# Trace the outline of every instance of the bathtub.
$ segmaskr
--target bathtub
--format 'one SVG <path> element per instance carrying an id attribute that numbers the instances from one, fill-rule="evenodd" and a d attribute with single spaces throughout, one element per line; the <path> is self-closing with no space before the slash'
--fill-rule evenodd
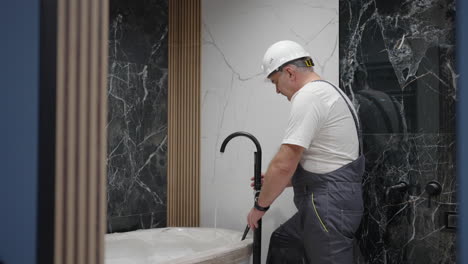
<path id="1" fill-rule="evenodd" d="M 240 240 L 243 233 L 226 229 L 204 228 L 174 228 L 160 228 L 134 231 L 130 232 L 105 234 L 105 264 L 185 264 L 194 263 L 213 264 L 217 263 L 230 264 L 246 264 L 250 263 L 250 257 L 252 253 L 252 238 L 248 237 L 243 241 Z"/>

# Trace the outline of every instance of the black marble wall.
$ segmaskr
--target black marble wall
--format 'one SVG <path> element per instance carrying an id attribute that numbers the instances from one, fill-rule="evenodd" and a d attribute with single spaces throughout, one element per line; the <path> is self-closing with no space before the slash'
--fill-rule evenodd
<path id="1" fill-rule="evenodd" d="M 108 183 L 107 188 L 108 210 L 107 214 L 108 232 L 116 232 L 166 226 L 166 203 L 167 117 L 167 98 L 168 88 L 167 84 L 168 52 L 167 44 L 168 28 L 168 7 L 167 0 L 148 0 L 138 1 L 110 0 L 108 101 L 108 158 L 107 163 Z"/>
<path id="2" fill-rule="evenodd" d="M 455 263 L 456 238 L 454 229 L 450 228 L 453 219 L 450 215 L 457 212 L 456 196 L 455 161 L 455 110 L 456 98 L 455 45 L 454 25 L 455 15 L 455 0 L 340 0 L 340 85 L 353 99 L 359 110 L 362 125 L 367 164 L 364 182 L 365 215 L 360 227 L 358 238 L 361 255 L 357 257 L 357 263 L 425 263 Z M 436 192 L 440 183 L 440 195 Z"/>

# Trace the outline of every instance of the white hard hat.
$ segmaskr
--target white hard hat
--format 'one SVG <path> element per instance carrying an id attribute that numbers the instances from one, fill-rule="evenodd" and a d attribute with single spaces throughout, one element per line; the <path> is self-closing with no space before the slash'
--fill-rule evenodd
<path id="1" fill-rule="evenodd" d="M 279 41 L 270 46 L 265 53 L 263 60 L 262 68 L 267 77 L 281 66 L 290 61 L 304 57 L 310 57 L 310 55 L 302 46 L 297 43 L 293 41 L 287 40 L 282 40 L 284 41 Z"/>

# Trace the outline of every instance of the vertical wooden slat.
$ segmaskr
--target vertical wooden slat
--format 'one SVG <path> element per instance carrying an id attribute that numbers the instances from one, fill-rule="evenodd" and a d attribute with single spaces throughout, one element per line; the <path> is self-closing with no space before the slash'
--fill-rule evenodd
<path id="1" fill-rule="evenodd" d="M 194 57 L 193 50 L 193 41 L 191 32 L 193 24 L 189 22 L 193 19 L 193 12 L 189 12 L 193 9 L 193 2 L 189 1 L 188 5 L 186 26 L 187 24 L 186 38 L 190 41 L 186 45 L 188 55 L 186 68 L 188 73 L 188 78 L 189 83 L 186 88 L 187 89 L 188 99 L 187 106 L 188 104 L 188 113 L 189 117 L 186 125 L 193 130 L 192 121 L 193 123 L 193 110 L 192 112 L 193 99 L 191 100 L 193 93 L 193 87 L 189 84 L 194 82 L 192 78 L 193 74 L 193 70 L 190 60 Z M 192 210 L 186 210 L 190 213 L 187 216 L 187 221 L 194 221 L 193 206 L 194 199 L 188 200 L 187 207 Z M 191 152 L 193 156 L 193 139 L 195 131 L 192 132 L 188 139 L 188 149 L 187 154 Z M 193 176 L 190 176 L 189 181 L 189 191 L 191 198 L 194 194 L 193 186 L 194 180 Z M 186 161 L 188 165 L 188 170 L 194 170 L 192 159 L 186 154 Z"/>
<path id="2" fill-rule="evenodd" d="M 190 153 L 190 145 L 193 131 L 189 130 L 189 125 L 191 121 L 190 110 L 190 96 L 189 92 L 191 87 L 190 70 L 190 66 L 188 62 L 192 54 L 190 52 L 191 41 L 188 34 L 190 29 L 188 22 L 190 18 L 190 5 L 191 1 L 187 1 L 184 8 L 183 22 L 184 28 L 181 43 L 184 48 L 184 57 L 186 62 L 183 66 L 183 72 L 186 71 L 185 85 L 183 86 L 184 90 L 184 96 L 183 94 L 185 108 L 184 113 L 186 118 L 183 125 L 186 130 L 192 132 L 184 137 L 184 141 L 185 149 L 183 159 L 183 161 L 185 172 L 183 176 L 189 184 L 184 184 L 184 190 L 186 194 L 183 207 L 185 210 L 184 217 L 184 221 L 190 222 L 189 214 L 190 202 L 189 198 L 192 195 L 190 183 L 193 175 L 190 171 L 192 169 L 189 162 L 188 157 Z M 186 42 L 182 41 L 186 39 Z"/>
<path id="3" fill-rule="evenodd" d="M 178 86 L 179 81 L 175 78 L 177 70 L 177 65 L 176 65 L 179 46 L 175 44 L 178 38 L 177 33 L 179 30 L 179 24 L 176 23 L 177 14 L 175 12 L 174 15 L 169 14 L 170 18 L 172 16 L 174 17 L 173 22 L 175 26 L 175 30 L 168 33 L 174 35 L 172 45 L 170 44 L 173 57 L 173 62 L 174 66 L 173 71 L 168 73 L 173 76 L 173 86 L 167 88 L 172 92 L 172 96 L 173 112 L 169 114 L 174 116 L 167 121 L 171 123 L 179 122 L 178 113 L 176 107 L 177 103 L 176 99 L 179 97 L 177 95 L 178 91 L 174 88 Z M 178 184 L 176 177 L 171 177 L 173 180 L 173 185 L 169 188 L 168 192 L 172 193 L 172 199 L 170 205 L 168 205 L 172 213 L 172 219 L 168 219 L 168 225 L 174 225 L 174 221 L 177 221 L 176 215 L 174 209 L 178 207 L 177 203 L 176 205 L 177 200 L 175 199 L 176 195 L 171 189 Z M 173 175 L 179 174 L 179 167 L 175 165 L 177 161 L 176 157 L 176 153 L 179 152 L 177 141 L 179 131 L 173 129 L 173 134 L 167 136 L 172 137 L 172 142 L 175 150 L 172 155 L 173 161 L 174 170 L 175 170 Z M 177 1 L 174 0 L 169 2 L 176 6 L 171 9 L 173 10 L 178 10 Z M 171 150 L 171 143 L 168 147 L 169 151 Z M 171 126 L 175 126 L 172 123 Z"/>
<path id="4" fill-rule="evenodd" d="M 90 9 L 89 13 L 91 14 L 90 21 L 90 49 L 89 58 L 90 64 L 88 69 L 89 71 L 89 99 L 90 103 L 89 112 L 89 134 L 88 149 L 90 149 L 88 160 L 89 158 L 88 173 L 88 219 L 87 221 L 88 229 L 86 257 L 86 264 L 96 264 L 97 259 L 93 253 L 97 245 L 97 241 L 95 236 L 97 220 L 98 197 L 97 192 L 97 181 L 99 174 L 97 170 L 98 166 L 98 149 L 96 148 L 98 135 L 98 126 L 97 122 L 98 118 L 98 87 L 98 56 L 99 40 L 98 35 L 99 31 L 97 26 L 98 24 L 99 8 L 98 1 L 91 1 Z"/>
<path id="5" fill-rule="evenodd" d="M 195 59 L 198 63 L 198 65 L 195 65 L 197 71 L 195 80 L 199 85 L 196 95 L 195 115 L 198 117 L 198 122 L 196 122 L 196 143 L 195 141 L 196 154 L 199 158 L 197 163 L 195 165 L 195 170 L 199 172 L 199 176 L 196 182 L 195 187 L 197 193 L 196 206 L 198 208 L 200 208 L 200 170 L 201 150 L 200 146 L 201 136 L 201 114 L 200 110 L 201 104 L 201 63 L 202 65 L 201 56 L 201 32 L 195 36 L 195 41 L 198 45 L 196 48 L 197 51 Z M 196 8 L 197 9 L 195 22 L 196 28 L 201 29 L 201 1 L 198 1 Z M 196 210 L 196 217 L 200 222 L 200 210 Z"/>
<path id="6" fill-rule="evenodd" d="M 185 63 L 183 63 L 179 69 L 180 73 L 185 72 L 182 84 L 180 88 L 180 97 L 182 102 L 181 115 L 182 117 L 180 121 L 182 130 L 188 131 L 186 125 L 189 118 L 187 115 L 187 94 L 186 89 L 188 85 L 188 77 L 187 64 L 186 62 L 188 57 L 187 50 L 187 43 L 183 41 L 189 41 L 185 36 L 186 30 L 187 6 L 188 2 L 184 3 L 181 9 L 182 12 L 181 17 L 181 32 L 179 40 L 179 44 L 182 49 L 182 58 L 184 58 Z M 190 136 L 190 132 L 185 136 L 181 135 L 180 137 L 182 145 L 181 150 L 180 159 L 182 171 L 181 175 L 179 176 L 179 180 L 181 183 L 183 178 L 188 183 L 190 179 L 187 171 L 188 169 L 188 165 L 186 162 L 186 157 L 188 150 L 188 144 L 187 140 Z M 183 193 L 183 199 L 181 199 L 181 208 L 187 209 L 188 184 L 184 183 L 181 186 L 181 193 Z M 181 217 L 180 224 L 186 222 L 186 211 L 180 213 Z M 187 225 L 191 225 L 188 222 Z"/>
<path id="7" fill-rule="evenodd" d="M 199 162 L 200 158 L 199 141 L 200 115 L 199 111 L 200 95 L 200 25 L 199 21 L 200 15 L 200 0 L 192 1 L 174 0 L 169 2 L 169 108 L 168 135 L 169 139 L 168 160 L 168 226 L 199 226 Z"/>
<path id="8" fill-rule="evenodd" d="M 181 175 L 183 175 L 184 170 L 182 158 L 182 147 L 184 143 L 181 131 L 184 129 L 182 125 L 183 113 L 183 109 L 184 107 L 183 102 L 182 91 L 185 79 L 179 78 L 176 88 L 175 86 L 177 96 L 176 99 L 176 107 L 179 106 L 176 110 L 178 114 L 176 120 L 178 129 L 176 128 L 178 132 L 177 138 L 178 150 L 176 158 L 177 166 L 179 169 L 176 178 L 175 194 L 179 194 L 179 198 L 177 195 L 175 198 L 177 201 L 177 207 L 175 208 L 176 220 L 176 225 L 181 225 L 183 214 L 178 214 L 178 208 L 181 208 L 184 198 L 183 186 L 180 181 Z M 183 48 L 180 41 L 183 28 L 183 8 L 178 0 L 179 11 L 175 19 L 179 18 L 176 23 L 179 25 L 179 30 L 176 34 L 177 38 L 175 43 L 178 48 L 178 55 L 182 58 L 185 56 Z M 180 63 L 180 57 L 176 62 L 177 68 L 175 74 L 180 75 L 182 65 Z M 176 188 L 181 187 L 183 188 Z"/>
<path id="9" fill-rule="evenodd" d="M 55 214 L 54 219 L 55 223 L 54 246 L 54 262 L 57 263 L 64 258 L 64 245 L 63 241 L 64 233 L 64 222 L 63 215 L 65 214 L 64 205 L 64 181 L 63 177 L 65 168 L 64 143 L 65 145 L 64 132 L 65 128 L 61 124 L 65 123 L 65 89 L 66 76 L 65 66 L 66 41 L 67 43 L 65 34 L 66 28 L 66 6 L 65 1 L 59 0 L 57 3 L 57 20 L 58 24 L 57 29 L 57 89 L 56 87 L 57 104 L 56 123 L 57 121 L 56 132 L 56 147 L 55 152 L 57 152 L 55 166 L 56 166 L 55 189 Z"/>
<path id="10" fill-rule="evenodd" d="M 193 83 L 193 77 L 194 70 L 191 63 L 191 60 L 195 54 L 193 53 L 193 49 L 194 41 L 191 34 L 192 28 L 193 23 L 189 22 L 193 20 L 193 12 L 189 12 L 193 9 L 193 2 L 189 2 L 186 24 L 187 28 L 185 37 L 190 41 L 186 44 L 187 52 L 188 50 L 187 64 L 186 69 L 187 67 L 188 77 L 189 83 Z M 193 153 L 193 138 L 195 133 L 193 125 L 193 115 L 192 106 L 193 104 L 191 99 L 193 95 L 193 91 L 195 87 L 189 84 L 186 88 L 187 88 L 188 100 L 187 104 L 188 106 L 188 113 L 189 117 L 188 121 L 186 125 L 194 131 L 191 134 L 188 139 L 188 153 Z M 191 213 L 186 217 L 188 221 L 194 221 L 193 206 L 194 199 L 191 200 L 189 200 L 188 208 L 193 209 L 188 211 Z M 190 176 L 189 180 L 190 184 L 188 192 L 190 193 L 190 196 L 194 197 L 194 192 L 193 188 L 194 178 Z M 187 154 L 186 158 L 188 165 L 188 170 L 194 170 L 192 159 L 191 160 Z"/>
<path id="11" fill-rule="evenodd" d="M 66 189 L 66 195 L 65 236 L 66 234 L 65 243 L 65 263 L 70 264 L 74 264 L 76 259 L 75 252 L 76 246 L 73 233 L 75 232 L 76 206 L 75 200 L 76 198 L 76 191 L 75 187 L 76 181 L 76 128 L 77 102 L 78 90 L 76 85 L 77 81 L 77 42 L 78 38 L 77 33 L 78 13 L 77 15 L 78 1 L 70 1 L 68 7 L 68 28 L 66 33 L 68 34 L 68 42 L 66 56 L 68 57 L 67 74 L 68 75 L 66 87 L 67 91 L 66 105 L 67 109 L 67 116 L 66 120 L 67 126 L 65 147 L 66 157 L 66 173 L 65 177 Z"/>
<path id="12" fill-rule="evenodd" d="M 188 0 L 184 5 L 182 9 L 182 33 L 180 37 L 179 42 L 183 50 L 183 56 L 185 63 L 181 64 L 180 73 L 185 72 L 186 73 L 183 79 L 184 80 L 181 91 L 182 105 L 183 105 L 182 112 L 183 117 L 181 127 L 186 131 L 191 131 L 187 129 L 190 117 L 188 111 L 189 110 L 187 89 L 190 84 L 189 75 L 189 71 L 187 66 L 187 60 L 190 55 L 188 52 L 188 47 L 190 43 L 186 41 L 190 41 L 187 37 L 188 28 L 187 30 L 188 8 L 190 3 Z M 181 153 L 181 160 L 183 171 L 180 177 L 181 181 L 184 178 L 186 183 L 182 184 L 182 190 L 183 196 L 181 208 L 185 209 L 183 213 L 181 213 L 182 219 L 182 223 L 186 222 L 190 225 L 187 218 L 188 198 L 190 194 L 189 186 L 190 178 L 189 169 L 189 164 L 187 164 L 187 155 L 189 151 L 189 140 L 191 135 L 189 132 L 186 136 L 182 136 L 182 143 L 184 147 Z"/>
<path id="13" fill-rule="evenodd" d="M 174 122 L 176 126 L 175 126 L 174 130 L 175 134 L 173 137 L 173 141 L 175 149 L 173 156 L 174 162 L 173 166 L 174 166 L 176 171 L 174 175 L 180 175 L 180 166 L 177 166 L 177 162 L 178 162 L 176 154 L 180 152 L 178 139 L 179 137 L 180 131 L 176 130 L 179 125 L 180 118 L 179 113 L 176 106 L 179 105 L 178 98 L 179 91 L 176 90 L 176 87 L 178 87 L 181 80 L 177 80 L 174 76 L 174 80 L 173 97 L 174 95 L 173 101 L 174 105 L 173 110 L 173 114 L 175 119 L 171 120 L 168 120 L 168 122 Z M 172 186 L 169 190 L 173 195 L 174 203 L 176 206 L 172 208 L 174 220 L 177 221 L 177 215 L 174 209 L 179 207 L 178 201 L 176 198 L 177 194 L 172 191 Z M 178 56 L 176 55 L 174 59 L 176 59 L 174 62 L 175 65 L 173 73 L 168 73 L 175 76 L 177 71 L 177 65 Z M 180 53 L 180 47 L 177 45 L 175 45 L 176 54 L 181 54 Z M 174 186 L 178 186 L 178 178 L 174 176 Z M 174 42 L 175 44 L 178 39 L 177 33 L 174 33 L 175 37 Z M 178 28 L 180 24 L 176 24 Z M 167 89 L 171 89 L 170 87 Z M 168 147 L 171 148 L 171 146 Z"/>
<path id="14" fill-rule="evenodd" d="M 182 170 L 180 175 L 178 175 L 178 178 L 181 183 L 181 187 L 177 193 L 182 193 L 182 197 L 180 205 L 178 209 L 185 208 L 185 203 L 187 194 L 186 185 L 185 183 L 182 183 L 182 179 L 185 179 L 187 183 L 187 178 L 186 170 L 187 166 L 184 159 L 186 154 L 184 146 L 187 146 L 186 140 L 190 133 L 185 127 L 186 117 L 185 113 L 187 106 L 185 102 L 186 96 L 185 90 L 187 79 L 187 73 L 185 67 L 187 63 L 180 64 L 178 71 L 180 75 L 184 72 L 186 72 L 181 80 L 182 80 L 182 84 L 179 88 L 179 93 L 181 104 L 184 107 L 179 108 L 181 118 L 179 119 L 181 131 L 186 131 L 189 133 L 184 137 L 181 132 L 179 138 L 181 144 L 180 159 L 180 163 Z M 181 48 L 182 52 L 181 51 L 182 58 L 184 58 L 186 63 L 187 55 L 184 40 L 184 35 L 186 28 L 185 22 L 186 14 L 186 5 L 181 5 L 181 16 L 180 14 L 181 22 L 181 30 L 179 35 L 178 44 Z M 179 225 L 183 224 L 185 213 L 180 212 L 180 216 Z M 191 225 L 188 222 L 187 225 Z"/>
<path id="15" fill-rule="evenodd" d="M 86 163 L 88 151 L 86 142 L 90 139 L 86 136 L 87 126 L 87 110 L 89 109 L 87 91 L 87 81 L 89 78 L 87 68 L 89 67 L 88 63 L 88 49 L 87 45 L 89 39 L 87 9 L 89 0 L 79 0 L 78 28 L 77 32 L 79 33 L 77 58 L 78 60 L 78 71 L 77 86 L 78 90 L 77 105 L 77 121 L 78 126 L 77 133 L 77 149 L 76 162 L 77 166 L 76 191 L 77 196 L 75 200 L 76 202 L 76 233 L 75 237 L 76 249 L 76 256 L 75 260 L 77 264 L 85 264 L 85 238 L 87 231 L 86 223 L 87 215 L 86 201 L 87 191 L 87 180 L 86 169 L 89 165 Z"/>
<path id="16" fill-rule="evenodd" d="M 194 20 L 193 12 L 189 12 L 187 16 L 188 20 L 187 21 L 187 37 L 190 41 L 187 46 L 189 53 L 187 59 L 187 64 L 188 72 L 190 83 L 194 82 L 193 76 L 195 70 L 191 62 L 192 59 L 195 54 L 193 54 L 194 50 L 193 47 L 195 43 L 192 35 L 193 31 L 193 23 L 190 22 Z M 187 86 L 189 99 L 188 101 L 189 111 L 189 118 L 188 127 L 192 128 L 193 132 L 190 136 L 190 139 L 188 145 L 188 153 L 194 153 L 193 148 L 194 141 L 194 137 L 196 132 L 193 125 L 194 124 L 193 105 L 193 99 L 195 86 L 190 89 L 191 85 Z M 193 209 L 195 204 L 194 203 L 196 199 L 191 199 L 188 206 L 189 210 L 188 221 L 194 222 L 195 218 L 195 213 Z M 190 196 L 195 197 L 195 192 L 193 189 L 195 180 L 194 177 L 190 177 L 189 184 L 190 182 Z M 189 170 L 194 170 L 194 159 L 191 159 L 189 154 L 186 157 L 189 166 Z M 194 9 L 194 2 L 189 1 L 189 11 Z"/>
<path id="17" fill-rule="evenodd" d="M 187 36 L 188 29 L 187 18 L 188 20 L 189 7 L 190 1 L 187 1 L 182 9 L 183 13 L 182 18 L 182 24 L 183 28 L 181 37 L 180 44 L 183 48 L 183 56 L 185 62 L 181 68 L 181 72 L 186 72 L 184 80 L 184 84 L 182 87 L 182 98 L 184 107 L 182 112 L 184 116 L 182 126 L 185 131 L 191 131 L 186 136 L 182 136 L 184 149 L 182 152 L 182 162 L 184 170 L 183 174 L 181 175 L 181 179 L 185 179 L 187 183 L 183 184 L 183 189 L 184 197 L 182 206 L 185 210 L 182 214 L 184 222 L 188 222 L 187 213 L 188 206 L 189 202 L 188 198 L 190 195 L 190 186 L 186 184 L 190 182 L 191 173 L 189 172 L 190 168 L 187 160 L 187 156 L 189 153 L 189 148 L 191 133 L 192 131 L 188 130 L 188 124 L 190 120 L 190 114 L 188 113 L 189 107 L 188 88 L 190 84 L 188 64 L 187 61 L 190 55 L 188 47 L 191 44 L 187 41 L 190 41 Z"/>

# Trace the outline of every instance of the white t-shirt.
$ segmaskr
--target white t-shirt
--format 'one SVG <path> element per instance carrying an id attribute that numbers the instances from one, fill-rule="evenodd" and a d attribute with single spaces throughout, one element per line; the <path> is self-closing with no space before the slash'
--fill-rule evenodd
<path id="1" fill-rule="evenodd" d="M 305 170 L 315 173 L 327 173 L 337 169 L 349 163 L 358 158 L 359 146 L 356 128 L 353 117 L 344 99 L 332 85 L 323 81 L 314 81 L 307 84 L 294 94 L 291 99 L 292 104 L 288 127 L 285 134 L 282 144 L 291 144 L 301 146 L 305 148 L 300 163 Z M 352 104 L 347 97 L 343 94 L 350 105 Z"/>

